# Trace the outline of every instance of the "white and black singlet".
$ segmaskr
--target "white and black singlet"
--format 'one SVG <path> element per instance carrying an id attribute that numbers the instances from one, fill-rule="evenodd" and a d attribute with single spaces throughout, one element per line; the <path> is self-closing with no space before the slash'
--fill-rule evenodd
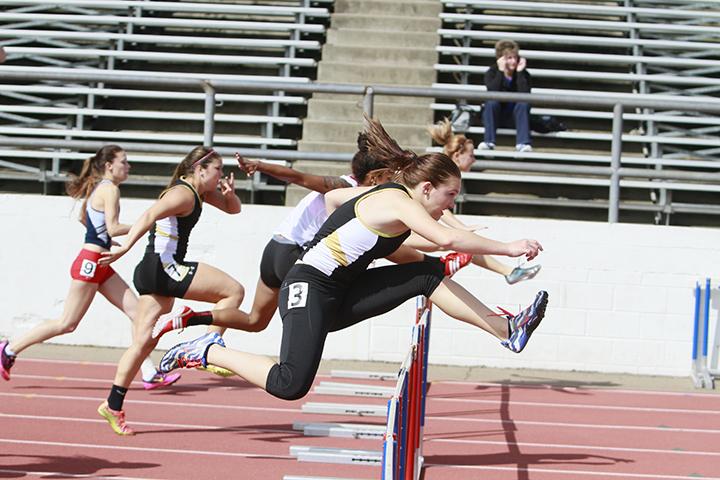
<path id="1" fill-rule="evenodd" d="M 288 399 L 302 398 L 310 388 L 319 364 L 327 334 L 389 311 L 417 295 L 430 296 L 444 278 L 444 266 L 438 261 L 426 261 L 367 269 L 373 260 L 386 257 L 397 249 L 410 234 L 409 230 L 393 237 L 367 227 L 357 215 L 357 205 L 367 197 L 389 189 L 399 190 L 409 195 L 406 187 L 395 183 L 388 183 L 377 187 L 345 203 L 329 216 L 297 264 L 290 270 L 281 286 L 278 303 L 283 323 L 283 334 L 279 363 L 272 367 L 267 378 L 266 391 L 278 397 Z"/>
<path id="2" fill-rule="evenodd" d="M 202 211 L 202 202 L 197 192 L 191 184 L 182 179 L 178 179 L 171 188 L 181 186 L 190 190 L 194 197 L 194 206 L 192 212 L 186 216 L 171 216 L 158 220 L 151 229 L 148 236 L 148 245 L 143 258 L 136 268 L 134 274 L 134 284 L 139 294 L 156 294 L 170 297 L 183 298 L 192 281 L 197 268 L 197 262 L 185 262 L 185 256 L 191 231 L 199 219 Z"/>

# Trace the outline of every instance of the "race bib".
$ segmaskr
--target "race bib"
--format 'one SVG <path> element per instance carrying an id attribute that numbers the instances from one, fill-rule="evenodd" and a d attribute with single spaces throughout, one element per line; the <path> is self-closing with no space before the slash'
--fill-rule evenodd
<path id="1" fill-rule="evenodd" d="M 93 278 L 95 275 L 97 267 L 96 263 L 92 261 L 87 259 L 83 259 L 80 268 L 79 274 L 84 277 L 89 278 Z"/>
<path id="2" fill-rule="evenodd" d="M 307 297 L 308 293 L 308 282 L 297 282 L 289 285 L 288 304 L 287 309 L 297 308 L 301 308 L 306 306 Z"/>
<path id="3" fill-rule="evenodd" d="M 187 276 L 191 269 L 191 267 L 184 265 L 180 265 L 174 262 L 170 263 L 163 263 L 163 269 L 168 276 L 173 280 L 177 282 L 180 282 Z"/>

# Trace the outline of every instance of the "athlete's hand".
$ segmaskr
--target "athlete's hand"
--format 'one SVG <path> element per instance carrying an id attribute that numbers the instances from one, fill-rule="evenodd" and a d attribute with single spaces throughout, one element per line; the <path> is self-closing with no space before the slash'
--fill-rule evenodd
<path id="1" fill-rule="evenodd" d="M 542 245 L 537 240 L 527 239 L 513 241 L 508 244 L 508 256 L 513 257 L 525 256 L 528 261 L 534 259 L 543 249 Z"/>
<path id="2" fill-rule="evenodd" d="M 234 194 L 234 174 L 232 171 L 228 176 L 221 178 L 218 183 L 219 188 L 222 195 L 225 196 L 232 194 Z"/>
<path id="3" fill-rule="evenodd" d="M 253 175 L 258 169 L 260 161 L 254 160 L 249 160 L 242 157 L 239 153 L 235 153 L 235 156 L 238 163 L 239 168 L 243 171 L 249 176 Z"/>
<path id="4" fill-rule="evenodd" d="M 128 248 L 124 246 L 119 246 L 119 247 L 112 249 L 109 251 L 101 253 L 98 262 L 99 265 L 108 265 L 114 262 L 124 255 L 128 250 Z"/>

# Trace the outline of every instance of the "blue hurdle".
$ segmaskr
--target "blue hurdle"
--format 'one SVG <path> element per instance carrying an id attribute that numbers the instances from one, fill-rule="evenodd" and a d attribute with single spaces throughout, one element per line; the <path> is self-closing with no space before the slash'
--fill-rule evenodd
<path id="1" fill-rule="evenodd" d="M 720 373 L 717 369 L 717 360 L 718 344 L 720 340 L 720 332 L 716 326 L 712 350 L 714 355 L 712 369 L 708 365 L 708 359 L 709 333 L 710 325 L 709 321 L 711 301 L 711 279 L 707 278 L 703 289 L 700 282 L 696 282 L 694 293 L 693 337 L 692 346 L 692 368 L 691 375 L 695 388 L 714 389 L 714 380 Z"/>

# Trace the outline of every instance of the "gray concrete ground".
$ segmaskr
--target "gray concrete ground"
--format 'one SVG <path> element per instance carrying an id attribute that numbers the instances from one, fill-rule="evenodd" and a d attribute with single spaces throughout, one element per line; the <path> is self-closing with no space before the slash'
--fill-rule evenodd
<path id="1" fill-rule="evenodd" d="M 524 369 L 507 369 L 478 367 L 464 367 L 441 365 L 430 365 L 429 380 L 445 380 L 501 383 L 519 385 L 551 385 L 558 388 L 614 388 L 682 392 L 719 393 L 718 389 L 712 390 L 694 388 L 688 370 L 688 377 L 650 376 L 585 372 Z M 124 350 L 117 348 L 84 347 L 47 344 L 40 344 L 29 348 L 22 356 L 28 358 L 77 360 L 107 362 L 117 362 Z M 396 372 L 398 367 L 396 363 L 327 360 L 321 363 L 320 373 L 328 373 L 333 369 L 348 370 Z M 158 362 L 163 352 L 155 351 L 152 357 Z"/>

